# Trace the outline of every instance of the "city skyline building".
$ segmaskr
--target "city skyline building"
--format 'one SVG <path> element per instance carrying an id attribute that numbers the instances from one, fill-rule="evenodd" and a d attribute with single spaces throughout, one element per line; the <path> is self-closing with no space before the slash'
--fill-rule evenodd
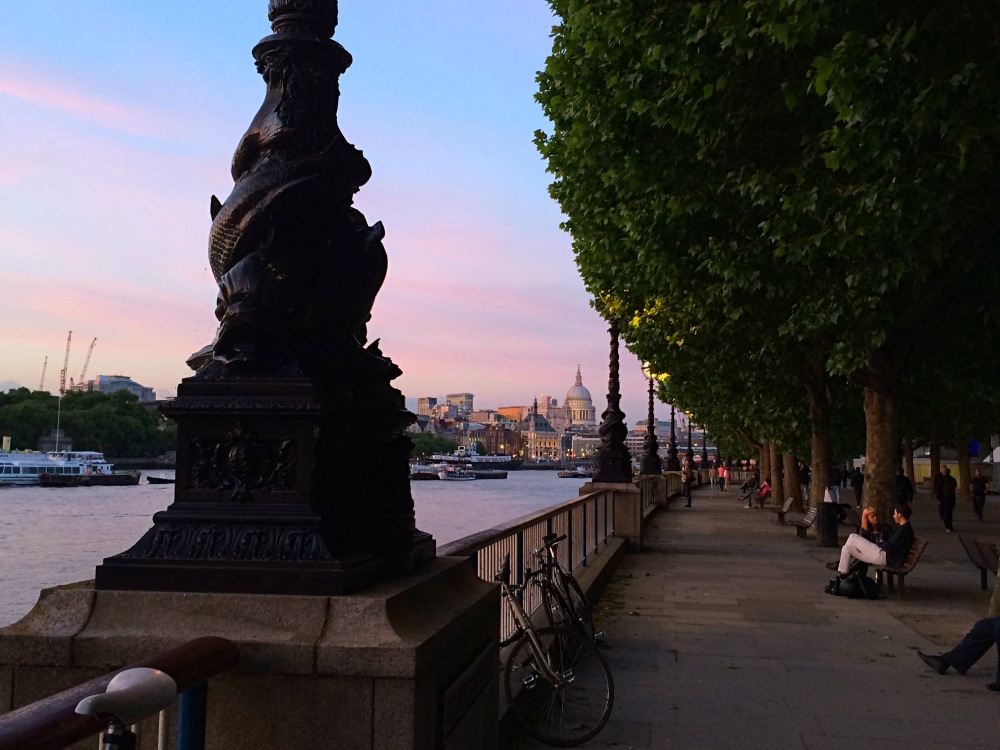
<path id="1" fill-rule="evenodd" d="M 141 385 L 126 375 L 115 374 L 113 375 L 99 375 L 94 379 L 72 384 L 66 390 L 81 392 L 97 392 L 108 394 L 123 390 L 130 392 L 137 397 L 140 402 L 152 402 L 157 400 L 154 388 Z"/>

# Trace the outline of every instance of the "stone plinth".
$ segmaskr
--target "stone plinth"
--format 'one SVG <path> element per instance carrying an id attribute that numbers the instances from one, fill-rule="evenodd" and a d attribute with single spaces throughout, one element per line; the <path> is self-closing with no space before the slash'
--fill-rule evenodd
<path id="1" fill-rule="evenodd" d="M 599 491 L 611 492 L 614 510 L 615 528 L 614 533 L 616 537 L 626 540 L 630 551 L 642 551 L 642 528 L 643 522 L 641 493 L 638 487 L 631 482 L 617 483 L 587 482 L 580 489 L 581 495 Z"/>
<path id="2" fill-rule="evenodd" d="M 0 631 L 0 709 L 8 711 L 199 636 L 218 635 L 237 643 L 242 661 L 235 671 L 212 679 L 209 684 L 208 749 L 269 750 L 277 746 L 303 748 L 495 748 L 497 742 L 499 597 L 495 587 L 480 580 L 464 559 L 440 557 L 416 571 L 345 596 L 312 596 L 95 590 L 90 582 L 47 590 L 24 620 Z M 155 749 L 155 718 L 141 726 L 140 749 Z"/>

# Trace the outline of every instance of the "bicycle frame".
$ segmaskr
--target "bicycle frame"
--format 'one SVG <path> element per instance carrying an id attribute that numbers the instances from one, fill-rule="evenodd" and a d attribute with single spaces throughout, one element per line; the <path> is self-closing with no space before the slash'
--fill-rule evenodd
<path id="1" fill-rule="evenodd" d="M 516 593 L 524 589 L 532 579 L 539 575 L 539 571 L 526 570 L 525 583 L 520 586 L 509 583 L 509 556 L 504 558 L 504 562 L 496 577 L 501 589 L 501 595 L 513 615 L 516 625 L 515 630 L 511 637 L 501 642 L 500 647 L 510 645 L 525 636 L 529 639 L 531 652 L 543 674 L 544 678 L 556 685 L 561 685 L 564 681 L 564 676 L 553 669 L 546 651 L 538 639 L 535 629 L 524 609 L 517 598 Z"/>

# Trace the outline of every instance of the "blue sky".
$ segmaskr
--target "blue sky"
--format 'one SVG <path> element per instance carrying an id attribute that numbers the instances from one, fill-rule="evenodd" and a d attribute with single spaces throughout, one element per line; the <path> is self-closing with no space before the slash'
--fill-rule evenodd
<path id="1" fill-rule="evenodd" d="M 74 330 L 69 375 L 77 377 L 91 339 L 98 339 L 87 375 L 125 373 L 168 396 L 189 373 L 183 361 L 214 337 L 215 282 L 208 268 L 209 196 L 225 199 L 233 185 L 228 166 L 234 149 L 265 92 L 250 51 L 269 30 L 266 0 L 176 0 L 172 2 L 34 0 L 5 7 L 0 34 L 0 254 L 4 262 L 0 286 L 0 379 L 37 388 L 45 356 L 49 357 L 45 388 L 56 391 L 68 330 Z M 376 0 L 342 0 L 336 38 L 355 58 L 341 81 L 341 131 L 369 158 L 374 174 L 355 201 L 370 223 L 384 221 L 390 272 L 373 310 L 369 333 L 405 372 L 396 383 L 408 398 L 472 391 L 480 408 L 524 404 L 543 393 L 562 399 L 579 365 L 600 413 L 606 403 L 608 342 L 605 324 L 589 306 L 556 205 L 547 196 L 549 177 L 531 139 L 546 123 L 534 99 L 535 77 L 550 49 L 551 12 L 543 0 L 393 2 Z M 622 405 L 630 423 L 646 413 L 644 382 L 636 358 L 622 351 Z"/>

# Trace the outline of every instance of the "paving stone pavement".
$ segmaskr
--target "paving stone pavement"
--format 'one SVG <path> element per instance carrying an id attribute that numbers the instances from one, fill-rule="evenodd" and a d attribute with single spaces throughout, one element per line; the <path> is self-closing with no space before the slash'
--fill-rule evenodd
<path id="1" fill-rule="evenodd" d="M 923 750 L 950 748 L 997 748 L 1000 744 L 1000 694 L 984 689 L 995 677 L 998 656 L 991 650 L 966 676 L 933 674 L 916 656 L 916 649 L 937 653 L 953 645 L 987 609 L 990 593 L 980 591 L 979 572 L 968 560 L 957 538 L 961 534 L 1000 543 L 1000 497 L 988 500 L 986 523 L 979 523 L 966 505 L 956 509 L 956 532 L 948 535 L 938 519 L 934 498 L 918 490 L 912 520 L 917 536 L 930 542 L 907 584 L 905 598 L 854 600 L 826 595 L 822 589 L 833 574 L 823 564 L 838 557 L 839 549 L 818 547 L 814 530 L 802 541 L 790 526 L 781 526 L 769 509 L 745 509 L 736 495 L 703 490 L 696 493 L 691 509 L 676 500 L 649 519 L 643 551 L 626 555 L 597 604 L 596 620 L 606 633 L 605 650 L 615 681 L 615 706 L 608 724 L 598 737 L 580 747 L 617 748 L 816 750 Z M 501 743 L 512 750 L 547 747 L 517 735 Z M 841 540 L 853 530 L 841 525 Z"/>

